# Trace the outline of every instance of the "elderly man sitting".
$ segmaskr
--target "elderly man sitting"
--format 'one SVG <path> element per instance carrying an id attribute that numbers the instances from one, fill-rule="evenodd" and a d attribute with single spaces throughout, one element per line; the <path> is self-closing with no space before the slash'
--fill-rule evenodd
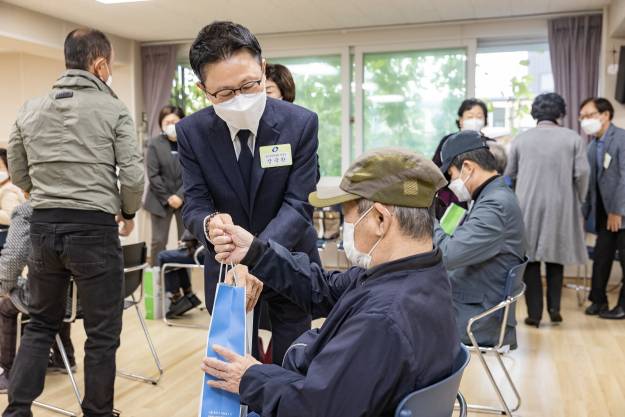
<path id="1" fill-rule="evenodd" d="M 263 416 L 301 417 L 310 416 L 392 416 L 397 405 L 406 394 L 434 383 L 450 375 L 460 347 L 452 304 L 450 283 L 443 266 L 441 252 L 433 247 L 433 212 L 431 205 L 436 191 L 446 184 L 444 177 L 433 163 L 420 155 L 400 149 L 380 149 L 361 156 L 348 170 L 339 187 L 331 192 L 310 194 L 310 203 L 319 207 L 342 203 L 345 216 L 344 243 L 347 256 L 356 266 L 344 272 L 326 272 L 302 253 L 291 253 L 274 241 L 261 241 L 240 227 L 222 223 L 211 228 L 210 237 L 215 246 L 217 261 L 247 265 L 251 276 L 239 270 L 238 278 L 245 277 L 247 285 L 257 277 L 266 285 L 283 294 L 314 315 L 327 317 L 322 327 L 305 333 L 289 348 L 282 367 L 274 365 L 262 365 L 250 356 L 242 357 L 219 347 L 213 347 L 226 361 L 205 358 L 201 369 L 217 378 L 211 385 L 240 395 L 242 403 Z"/>

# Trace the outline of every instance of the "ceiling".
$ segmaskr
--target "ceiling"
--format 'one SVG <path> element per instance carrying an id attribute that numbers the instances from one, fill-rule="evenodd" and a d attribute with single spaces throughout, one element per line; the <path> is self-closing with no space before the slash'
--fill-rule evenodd
<path id="1" fill-rule="evenodd" d="M 79 24 L 95 27 L 116 35 L 141 41 L 186 40 L 194 38 L 200 28 L 214 20 L 233 20 L 245 25 L 258 34 L 324 30 L 404 24 L 432 23 L 450 21 L 520 16 L 578 11 L 597 10 L 608 4 L 611 0 L 315 0 L 230 0 L 226 1 L 196 0 L 150 0 L 144 2 L 106 5 L 92 0 L 3 0 L 8 3 Z"/>

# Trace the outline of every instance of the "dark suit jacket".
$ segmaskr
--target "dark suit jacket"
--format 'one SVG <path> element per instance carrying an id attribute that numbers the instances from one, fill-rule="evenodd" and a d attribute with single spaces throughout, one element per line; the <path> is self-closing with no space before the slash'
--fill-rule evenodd
<path id="1" fill-rule="evenodd" d="M 256 139 L 251 184 L 251 191 L 249 197 L 242 179 L 229 130 L 225 122 L 216 115 L 213 108 L 209 107 L 183 119 L 176 126 L 184 185 L 185 201 L 183 208 L 183 220 L 186 226 L 212 253 L 212 246 L 206 239 L 204 228 L 204 218 L 215 211 L 231 214 L 235 224 L 239 225 L 265 240 L 274 240 L 290 250 L 307 253 L 312 260 L 320 263 L 316 243 L 316 233 L 312 224 L 312 208 L 308 202 L 308 196 L 316 187 L 317 177 L 318 119 L 315 113 L 284 101 L 268 98 L 265 110 L 260 121 Z M 291 144 L 293 166 L 263 169 L 260 164 L 259 147 L 276 144 Z M 215 280 L 220 269 L 212 254 L 205 257 L 205 278 Z"/>
<path id="2" fill-rule="evenodd" d="M 613 213 L 625 216 L 625 130 L 617 127 L 612 124 L 606 132 L 605 137 L 604 151 L 601 157 L 601 166 L 597 168 L 596 151 L 597 145 L 596 140 L 592 140 L 588 147 L 588 158 L 590 166 L 590 184 L 586 200 L 583 209 L 589 231 L 595 231 L 597 188 L 597 183 L 601 194 L 602 200 L 606 213 Z M 604 169 L 605 153 L 610 155 L 611 159 L 609 167 Z M 620 228 L 625 230 L 625 220 Z"/>
<path id="3" fill-rule="evenodd" d="M 173 210 L 168 204 L 167 200 L 172 195 L 176 195 L 183 199 L 182 174 L 179 159 L 176 155 L 172 154 L 169 140 L 165 136 L 161 134 L 149 140 L 146 155 L 146 168 L 149 184 L 144 203 L 144 208 L 152 214 L 163 217 Z"/>

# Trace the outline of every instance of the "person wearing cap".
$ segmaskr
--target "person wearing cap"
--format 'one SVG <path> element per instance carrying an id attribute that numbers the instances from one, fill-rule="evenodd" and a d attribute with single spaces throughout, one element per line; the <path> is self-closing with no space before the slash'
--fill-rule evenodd
<path id="1" fill-rule="evenodd" d="M 501 302 L 504 298 L 506 279 L 510 269 L 525 260 L 524 225 L 521 210 L 516 196 L 496 170 L 497 165 L 485 139 L 478 132 L 462 131 L 451 137 L 442 149 L 442 172 L 447 173 L 451 179 L 449 187 L 460 200 L 469 204 L 469 209 L 463 222 L 449 236 L 437 222 L 434 233 L 434 240 L 441 253 L 451 281 L 457 324 L 463 343 L 470 343 L 466 330 L 468 320 Z M 500 331 L 500 318 L 494 315 L 478 322 L 473 326 L 478 344 L 488 346 L 497 343 Z M 503 342 L 515 349 L 516 343 L 515 320 L 512 310 Z"/>
<path id="2" fill-rule="evenodd" d="M 250 356 L 243 357 L 217 346 L 213 347 L 226 361 L 203 358 L 202 370 L 217 378 L 210 386 L 239 394 L 243 404 L 262 416 L 392 416 L 400 400 L 408 393 L 432 384 L 450 375 L 460 347 L 452 303 L 450 283 L 442 263 L 441 252 L 432 243 L 434 217 L 432 205 L 435 194 L 447 182 L 433 162 L 418 154 L 401 149 L 383 148 L 364 154 L 348 169 L 339 187 L 324 193 L 319 191 L 310 195 L 309 202 L 318 207 L 342 204 L 345 216 L 344 240 L 347 256 L 355 266 L 343 272 L 324 270 L 302 253 L 292 253 L 274 241 L 257 238 L 238 226 L 224 224 L 222 230 L 212 229 L 211 236 L 219 262 L 240 263 L 249 267 L 249 275 L 243 266 L 237 267 L 238 279 L 246 279 L 246 286 L 257 277 L 264 284 L 283 294 L 314 315 L 327 317 L 322 327 L 304 333 L 289 349 L 282 367 L 260 364 Z"/>

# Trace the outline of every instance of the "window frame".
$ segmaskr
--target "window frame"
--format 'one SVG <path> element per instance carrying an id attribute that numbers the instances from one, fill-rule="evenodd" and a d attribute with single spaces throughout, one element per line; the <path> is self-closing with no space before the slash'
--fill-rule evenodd
<path id="1" fill-rule="evenodd" d="M 451 49 L 464 49 L 467 57 L 465 68 L 466 89 L 465 96 L 470 97 L 474 94 L 475 88 L 475 56 L 477 44 L 477 39 L 466 39 L 460 42 L 456 41 L 418 42 L 390 44 L 370 45 L 358 46 L 354 48 L 355 70 L 355 104 L 354 115 L 355 141 L 354 148 L 356 157 L 362 154 L 364 149 L 364 92 L 363 88 L 364 78 L 364 55 L 371 53 L 416 52 L 421 51 L 431 51 Z"/>
<path id="2" fill-rule="evenodd" d="M 303 50 L 299 49 L 295 50 L 291 49 L 271 49 L 264 52 L 263 57 L 270 63 L 272 59 L 287 58 L 304 58 L 314 56 L 340 56 L 341 101 L 341 173 L 345 172 L 351 163 L 350 156 L 350 93 L 350 81 L 351 77 L 350 54 L 350 48 L 346 46 L 345 47 L 329 48 L 312 48 Z M 327 177 L 330 178 L 341 178 L 339 177 Z"/>
<path id="3" fill-rule="evenodd" d="M 357 158 L 364 152 L 364 93 L 363 89 L 364 75 L 364 55 L 371 53 L 381 53 L 431 51 L 450 49 L 464 49 L 466 56 L 465 74 L 466 86 L 466 97 L 475 97 L 476 85 L 477 56 L 479 52 L 508 51 L 518 48 L 523 48 L 528 45 L 547 44 L 546 37 L 542 36 L 494 37 L 469 35 L 463 38 L 415 41 L 388 42 L 388 37 L 384 42 L 376 43 L 371 39 L 363 43 L 355 42 L 341 43 L 337 46 L 292 48 L 292 44 L 287 47 L 266 48 L 262 56 L 268 60 L 283 58 L 304 58 L 314 56 L 340 56 L 341 114 L 341 172 L 345 172 L 353 160 Z M 341 177 L 327 176 L 322 178 L 322 182 L 335 182 Z M 189 65 L 186 60 L 178 59 L 177 65 Z M 349 122 L 353 117 L 353 123 Z"/>

